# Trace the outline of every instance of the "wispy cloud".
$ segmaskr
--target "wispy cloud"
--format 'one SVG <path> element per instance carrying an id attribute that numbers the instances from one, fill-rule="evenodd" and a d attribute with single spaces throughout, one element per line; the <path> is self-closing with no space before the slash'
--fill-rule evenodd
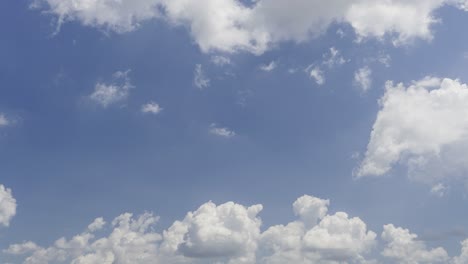
<path id="1" fill-rule="evenodd" d="M 260 66 L 259 68 L 263 71 L 268 72 L 272 71 L 277 67 L 277 63 L 275 61 L 271 61 L 269 64 L 265 64 L 261 65 Z"/>
<path id="2" fill-rule="evenodd" d="M 129 95 L 130 89 L 134 88 L 130 81 L 129 76 L 128 76 L 131 70 L 125 71 L 118 71 L 113 74 L 112 81 L 111 83 L 106 83 L 100 82 L 96 83 L 93 93 L 88 97 L 93 101 L 105 108 L 113 104 L 124 101 Z"/>
<path id="3" fill-rule="evenodd" d="M 194 79 L 193 81 L 195 86 L 201 90 L 210 86 L 210 79 L 206 77 L 201 64 L 196 64 L 194 72 Z"/>
<path id="4" fill-rule="evenodd" d="M 231 138 L 237 135 L 236 134 L 236 133 L 228 128 L 224 127 L 219 127 L 214 123 L 210 125 L 210 129 L 209 132 L 214 135 L 226 138 Z"/>

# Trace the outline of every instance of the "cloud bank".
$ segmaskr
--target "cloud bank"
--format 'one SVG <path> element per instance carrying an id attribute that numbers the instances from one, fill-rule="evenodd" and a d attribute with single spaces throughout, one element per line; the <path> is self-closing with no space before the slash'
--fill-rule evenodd
<path id="1" fill-rule="evenodd" d="M 306 195 L 297 199 L 293 204 L 293 210 L 298 219 L 284 225 L 276 225 L 261 231 L 262 221 L 258 214 L 264 209 L 262 205 L 245 206 L 231 202 L 219 205 L 209 202 L 202 205 L 195 211 L 187 213 L 183 220 L 177 221 L 161 233 L 154 231 L 160 218 L 150 213 L 135 216 L 129 213 L 122 214 L 109 223 L 102 218 L 97 218 L 81 233 L 74 236 L 70 239 L 60 238 L 50 247 L 42 247 L 31 241 L 11 245 L 2 252 L 7 255 L 11 255 L 22 259 L 22 263 L 29 264 L 54 263 L 89 264 L 116 263 L 122 264 L 189 263 L 324 263 L 328 264 L 349 263 L 378 263 L 368 256 L 377 249 L 378 238 L 376 233 L 367 229 L 366 223 L 358 217 L 350 217 L 346 212 L 327 213 L 330 201 Z M 462 250 L 459 256 L 451 258 L 443 248 L 430 248 L 415 235 L 408 230 L 389 224 L 384 226 L 381 236 L 383 244 L 382 257 L 401 263 L 465 263 L 468 255 L 468 240 L 462 242 Z"/>
<path id="2" fill-rule="evenodd" d="M 396 45 L 404 44 L 416 39 L 429 40 L 433 38 L 431 26 L 439 20 L 433 15 L 434 11 L 445 5 L 452 5 L 466 11 L 466 2 L 462 0 L 358 0 L 346 1 L 340 0 L 324 1 L 294 0 L 290 1 L 274 0 L 259 0 L 247 5 L 237 0 L 123 0 L 119 1 L 111 0 L 35 0 L 31 6 L 55 16 L 59 26 L 68 21 L 76 21 L 84 25 L 119 33 L 133 31 L 143 23 L 153 19 L 160 19 L 172 25 L 185 27 L 203 52 L 218 51 L 227 52 L 244 51 L 260 54 L 283 41 L 302 42 L 320 35 L 333 23 L 343 23 L 351 25 L 360 40 L 371 38 L 383 39 L 388 38 Z"/>

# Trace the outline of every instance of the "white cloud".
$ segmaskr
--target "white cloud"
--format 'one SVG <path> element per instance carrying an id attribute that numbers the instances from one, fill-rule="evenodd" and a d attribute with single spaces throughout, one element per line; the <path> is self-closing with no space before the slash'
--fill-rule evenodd
<path id="1" fill-rule="evenodd" d="M 157 242 L 161 240 L 161 235 L 154 232 L 152 228 L 159 218 L 147 213 L 135 218 L 130 214 L 126 213 L 119 216 L 112 221 L 112 225 L 113 229 L 109 235 L 99 238 L 95 237 L 94 231 L 102 228 L 105 223 L 99 219 L 95 220 L 86 231 L 73 237 L 70 241 L 62 237 L 56 241 L 53 246 L 46 248 L 39 247 L 34 242 L 27 242 L 20 244 L 11 245 L 5 252 L 13 255 L 27 255 L 22 263 L 29 264 L 56 263 L 89 264 L 113 263 L 130 264 L 139 263 L 143 264 L 158 263 L 157 246 Z"/>
<path id="2" fill-rule="evenodd" d="M 316 66 L 311 69 L 309 74 L 311 78 L 313 78 L 318 85 L 323 85 L 325 83 L 325 79 L 323 71 L 317 66 Z"/>
<path id="3" fill-rule="evenodd" d="M 216 65 L 220 66 L 229 65 L 232 63 L 230 59 L 230 58 L 224 56 L 216 55 L 211 57 L 211 62 L 215 64 Z"/>
<path id="4" fill-rule="evenodd" d="M 415 38 L 430 40 L 433 36 L 430 28 L 438 19 L 433 15 L 434 11 L 446 4 L 453 4 L 462 9 L 467 6 L 464 0 L 415 0 L 411 1 L 397 0 L 360 0 L 344 1 L 340 0 L 320 1 L 296 0 L 292 1 L 272 0 L 259 0 L 248 6 L 237 0 L 136 0 L 109 1 L 105 0 L 36 0 L 34 5 L 58 17 L 59 25 L 65 21 L 78 21 L 85 25 L 112 30 L 118 32 L 126 32 L 136 29 L 142 23 L 150 19 L 160 18 L 174 25 L 181 25 L 187 27 L 191 35 L 202 51 L 207 52 L 214 50 L 228 52 L 243 50 L 258 54 L 262 53 L 279 42 L 289 41 L 302 42 L 320 35 L 333 23 L 348 23 L 353 27 L 360 39 L 373 37 L 381 39 L 388 35 L 396 45 L 406 43 Z"/>
<path id="5" fill-rule="evenodd" d="M 149 102 L 149 103 L 142 105 L 141 110 L 144 113 L 159 114 L 163 109 L 160 105 L 154 102 Z"/>
<path id="6" fill-rule="evenodd" d="M 210 125 L 210 129 L 209 132 L 214 135 L 227 138 L 231 138 L 237 135 L 236 134 L 236 133 L 228 128 L 224 127 L 219 127 L 215 124 L 214 123 Z"/>
<path id="7" fill-rule="evenodd" d="M 442 248 L 427 249 L 427 246 L 421 241 L 417 240 L 417 235 L 410 233 L 410 231 L 406 229 L 398 228 L 390 224 L 384 226 L 384 230 L 382 234 L 382 238 L 385 242 L 386 246 L 381 254 L 386 257 L 394 260 L 398 263 L 405 264 L 434 263 L 449 263 L 449 258 L 447 252 Z"/>
<path id="8" fill-rule="evenodd" d="M 173 251 L 181 254 L 186 257 L 200 259 L 228 259 L 229 263 L 254 263 L 258 240 L 260 233 L 261 220 L 256 216 L 262 209 L 262 205 L 255 205 L 247 207 L 231 202 L 226 203 L 218 206 L 211 202 L 207 202 L 194 212 L 189 212 L 186 216 L 183 221 L 176 221 L 164 234 L 164 241 L 162 245 L 162 250 L 169 251 Z"/>
<path id="9" fill-rule="evenodd" d="M 443 197 L 447 191 L 448 187 L 441 183 L 435 184 L 437 185 L 432 186 L 431 191 L 430 189 L 431 194 L 441 197 Z"/>
<path id="10" fill-rule="evenodd" d="M 262 71 L 269 72 L 273 70 L 277 67 L 277 63 L 274 61 L 272 61 L 268 64 L 264 64 L 259 67 Z"/>
<path id="11" fill-rule="evenodd" d="M 0 184 L 0 225 L 7 226 L 5 227 L 9 226 L 11 220 L 16 214 L 16 208 L 17 206 L 15 198 L 13 197 L 11 189 L 6 188 L 6 187 Z"/>
<path id="12" fill-rule="evenodd" d="M 372 82 L 371 77 L 372 72 L 370 68 L 366 66 L 364 67 L 359 69 L 355 72 L 354 77 L 354 81 L 356 85 L 360 88 L 362 92 L 364 92 L 368 91 L 371 87 Z"/>
<path id="13" fill-rule="evenodd" d="M 453 264 L 461 264 L 468 263 L 468 239 L 466 240 L 464 240 L 461 244 L 462 248 L 460 256 L 455 257 L 453 260 Z"/>
<path id="14" fill-rule="evenodd" d="M 202 90 L 203 89 L 209 87 L 210 83 L 210 79 L 209 79 L 206 77 L 201 64 L 196 64 L 194 74 L 194 85 L 198 88 Z"/>
<path id="15" fill-rule="evenodd" d="M 130 82 L 128 75 L 131 70 L 124 71 L 119 71 L 113 74 L 113 79 L 112 83 L 106 83 L 98 82 L 95 86 L 93 93 L 89 97 L 90 99 L 105 108 L 111 105 L 125 100 L 129 95 L 129 91 L 134 87 Z"/>
<path id="16" fill-rule="evenodd" d="M 410 178 L 433 185 L 440 183 L 444 184 L 452 180 L 461 180 L 467 182 L 466 173 L 468 169 L 466 162 L 468 158 L 468 87 L 457 80 L 428 77 L 407 87 L 400 83 L 395 85 L 391 82 L 387 82 L 385 95 L 379 100 L 381 108 L 374 124 L 365 156 L 357 171 L 357 176 L 377 176 L 385 174 L 394 166 L 399 163 L 407 166 Z"/>
<path id="17" fill-rule="evenodd" d="M 33 0 L 32 8 L 36 8 L 45 9 L 49 12 L 56 15 L 58 20 L 57 26 L 59 30 L 62 23 L 69 21 L 78 21 L 84 25 L 101 28 L 114 31 L 120 33 L 132 31 L 139 27 L 142 22 L 159 16 L 160 14 L 158 7 L 159 0 L 123 0 L 119 1 L 97 0 L 93 1 L 87 0 Z"/>
<path id="18" fill-rule="evenodd" d="M 328 214 L 330 201 L 305 195 L 293 202 L 293 209 L 298 219 L 287 224 L 271 226 L 262 233 L 260 229 L 262 222 L 258 214 L 264 209 L 262 205 L 245 206 L 231 202 L 217 205 L 212 202 L 207 202 L 194 211 L 187 213 L 183 220 L 176 221 L 160 234 L 154 231 L 159 218 L 150 213 L 145 213 L 139 216 L 126 213 L 117 217 L 108 225 L 103 218 L 98 218 L 91 223 L 85 231 L 68 239 L 63 237 L 57 240 L 50 246 L 44 248 L 31 241 L 11 245 L 3 252 L 23 259 L 24 264 L 70 263 L 75 264 L 152 264 L 165 263 L 184 264 L 193 263 L 197 264 L 210 263 L 243 264 L 266 263 L 270 264 L 295 263 L 322 263 L 327 264 L 350 263 L 379 263 L 367 257 L 376 253 L 377 235 L 368 229 L 366 223 L 357 217 L 352 217 L 343 212 Z M 389 224 L 383 227 L 382 237 L 383 247 L 382 256 L 394 263 L 410 264 L 431 263 L 444 263 L 463 264 L 468 260 L 468 240 L 462 241 L 461 255 L 451 258 L 442 247 L 430 248 L 414 234 L 408 230 Z"/>
<path id="19" fill-rule="evenodd" d="M 2 113 L 0 113 L 0 127 L 5 126 L 11 125 L 9 124 L 11 123 L 10 120 Z"/>
<path id="20" fill-rule="evenodd" d="M 271 227 L 265 231 L 262 235 L 260 244 L 264 254 L 260 258 L 262 263 L 328 263 L 357 262 L 364 261 L 363 255 L 371 250 L 375 243 L 376 234 L 372 231 L 368 231 L 365 223 L 359 218 L 349 218 L 347 214 L 343 212 L 339 212 L 333 215 L 327 215 L 329 201 L 309 196 L 303 196 L 296 201 L 293 206 L 295 214 L 299 216 L 299 220 L 290 223 L 286 225 L 280 225 Z"/>
<path id="21" fill-rule="evenodd" d="M 346 61 L 341 54 L 341 52 L 337 49 L 335 47 L 331 47 L 329 51 L 329 53 L 323 55 L 324 59 L 323 64 L 327 66 L 329 67 L 327 68 L 332 68 L 336 66 L 342 65 L 347 62 Z"/>

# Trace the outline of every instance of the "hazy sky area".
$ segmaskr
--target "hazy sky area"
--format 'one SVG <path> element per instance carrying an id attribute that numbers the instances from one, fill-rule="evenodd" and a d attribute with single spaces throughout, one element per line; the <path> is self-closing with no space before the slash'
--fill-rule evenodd
<path id="1" fill-rule="evenodd" d="M 181 264 L 185 263 L 208 264 L 303 264 L 468 263 L 468 30 L 468 1 L 462 0 L 19 0 L 0 1 L 0 263 L 11 264 Z"/>

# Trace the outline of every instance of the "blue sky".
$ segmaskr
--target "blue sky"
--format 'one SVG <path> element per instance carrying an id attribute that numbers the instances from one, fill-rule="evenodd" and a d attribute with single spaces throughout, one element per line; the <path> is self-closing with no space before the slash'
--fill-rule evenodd
<path id="1" fill-rule="evenodd" d="M 0 263 L 249 263 L 468 263 L 468 239 L 467 218 L 468 128 L 467 47 L 468 35 L 462 26 L 468 22 L 465 2 L 456 0 L 404 1 L 303 1 L 261 0 L 247 3 L 234 0 L 175 1 L 157 0 L 120 1 L 108 0 L 25 0 L 0 2 L 0 88 L 0 249 Z"/>

